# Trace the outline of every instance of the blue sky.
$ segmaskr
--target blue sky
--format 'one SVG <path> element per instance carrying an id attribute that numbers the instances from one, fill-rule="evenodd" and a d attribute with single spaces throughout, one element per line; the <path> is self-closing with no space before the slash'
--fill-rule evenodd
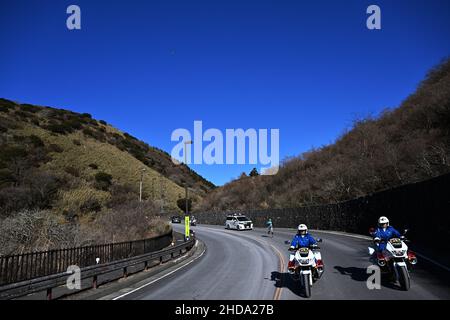
<path id="1" fill-rule="evenodd" d="M 27 103 L 51 106 L 89 113 L 153 145 L 170 152 L 176 143 L 170 140 L 172 131 L 178 128 L 193 130 L 193 120 L 201 120 L 205 129 L 250 128 L 280 129 L 280 157 L 294 156 L 309 149 L 333 142 L 355 118 L 377 113 L 384 108 L 398 106 L 414 89 L 429 69 L 450 54 L 450 1 L 442 0 L 414 1 L 320 1 L 270 1 L 224 0 L 100 1 L 0 0 L 0 97 Z M 252 165 L 191 165 L 194 170 L 219 186 L 252 169 Z M 366 8 L 373 3 L 381 6 L 382 30 L 369 31 L 366 27 Z M 81 30 L 69 31 L 66 27 L 66 8 L 73 3 L 79 5 L 82 13 Z"/>

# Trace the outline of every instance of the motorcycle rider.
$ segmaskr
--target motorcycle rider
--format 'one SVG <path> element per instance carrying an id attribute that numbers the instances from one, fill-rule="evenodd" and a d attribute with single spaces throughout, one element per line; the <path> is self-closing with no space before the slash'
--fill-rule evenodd
<path id="1" fill-rule="evenodd" d="M 308 233 L 308 229 L 306 225 L 301 223 L 298 227 L 297 233 L 294 237 L 291 242 L 290 250 L 291 250 L 290 256 L 288 264 L 288 269 L 291 270 L 295 269 L 295 264 L 294 260 L 295 254 L 295 250 L 299 248 L 305 248 L 303 247 L 309 248 L 317 244 L 317 241 Z M 315 261 L 320 263 L 320 267 L 323 267 L 322 261 Z"/>
<path id="2" fill-rule="evenodd" d="M 379 256 L 385 249 L 386 247 L 386 242 L 393 238 L 403 238 L 399 231 L 398 231 L 393 227 L 389 225 L 389 220 L 386 216 L 381 216 L 378 220 L 378 227 L 375 231 L 373 235 L 374 239 L 374 241 L 377 245 L 377 252 Z"/>

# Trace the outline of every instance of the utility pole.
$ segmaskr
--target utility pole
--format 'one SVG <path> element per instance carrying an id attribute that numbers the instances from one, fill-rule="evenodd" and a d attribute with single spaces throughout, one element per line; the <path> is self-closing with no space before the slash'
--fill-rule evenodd
<path id="1" fill-rule="evenodd" d="M 160 199 L 161 203 L 160 208 L 160 212 L 163 213 L 164 207 L 164 195 L 163 180 L 161 175 L 160 177 Z"/>
<path id="2" fill-rule="evenodd" d="M 185 214 L 187 217 L 188 213 L 188 189 L 187 180 L 185 183 Z M 185 164 L 187 167 L 187 144 L 192 144 L 192 140 L 189 140 L 184 142 L 184 148 Z"/>
<path id="3" fill-rule="evenodd" d="M 139 202 L 142 202 L 142 197 L 143 181 L 143 175 L 146 170 L 147 169 L 143 168 L 141 170 L 140 181 L 140 185 L 139 198 Z"/>

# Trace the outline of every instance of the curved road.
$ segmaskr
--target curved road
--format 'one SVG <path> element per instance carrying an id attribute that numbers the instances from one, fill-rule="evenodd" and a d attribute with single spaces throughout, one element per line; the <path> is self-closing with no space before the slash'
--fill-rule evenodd
<path id="1" fill-rule="evenodd" d="M 275 230 L 275 236 L 271 238 L 266 236 L 266 229 L 257 229 L 250 231 L 225 230 L 222 226 L 210 226 L 202 225 L 191 228 L 196 232 L 197 238 L 203 242 L 207 248 L 203 256 L 180 270 L 152 284 L 123 297 L 122 299 L 168 299 L 205 300 L 209 299 L 226 300 L 253 299 L 257 300 L 272 299 L 303 299 L 298 282 L 292 280 L 286 272 L 288 254 L 286 240 L 290 240 L 295 230 Z M 319 232 L 310 232 L 313 236 L 322 238 L 321 251 L 325 266 L 325 271 L 321 279 L 312 286 L 312 299 L 450 299 L 448 280 L 444 285 L 433 272 L 417 267 L 411 275 L 411 290 L 406 292 L 398 290 L 398 286 L 382 282 L 381 290 L 369 290 L 366 286 L 367 273 L 366 269 L 370 264 L 368 260 L 367 247 L 371 245 L 370 241 L 353 237 Z M 183 232 L 184 225 L 174 225 L 175 230 Z"/>

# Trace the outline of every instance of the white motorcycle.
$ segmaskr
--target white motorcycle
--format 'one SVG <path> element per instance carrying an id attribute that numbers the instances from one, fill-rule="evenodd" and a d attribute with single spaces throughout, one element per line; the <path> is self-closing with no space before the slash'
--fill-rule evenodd
<path id="1" fill-rule="evenodd" d="M 376 261 L 382 272 L 391 274 L 393 279 L 395 275 L 395 280 L 398 281 L 402 290 L 406 291 L 410 289 L 410 277 L 409 270 L 411 266 L 417 264 L 417 259 L 415 253 L 409 250 L 406 244 L 407 240 L 404 235 L 400 238 L 393 238 L 387 241 L 385 240 L 373 240 L 378 245 L 381 243 L 386 243 L 386 247 L 381 253 L 376 251 L 374 248 L 369 247 L 369 253 Z M 371 228 L 370 232 L 373 236 L 373 231 Z M 407 230 L 405 230 L 406 235 Z"/>
<path id="2" fill-rule="evenodd" d="M 300 280 L 304 293 L 307 298 L 311 296 L 311 289 L 314 282 L 318 280 L 322 276 L 324 269 L 321 254 L 317 245 L 313 245 L 309 248 L 289 249 L 290 251 L 295 250 L 294 261 L 294 268 L 288 270 L 295 281 Z M 322 242 L 322 239 L 317 239 L 317 242 Z"/>

